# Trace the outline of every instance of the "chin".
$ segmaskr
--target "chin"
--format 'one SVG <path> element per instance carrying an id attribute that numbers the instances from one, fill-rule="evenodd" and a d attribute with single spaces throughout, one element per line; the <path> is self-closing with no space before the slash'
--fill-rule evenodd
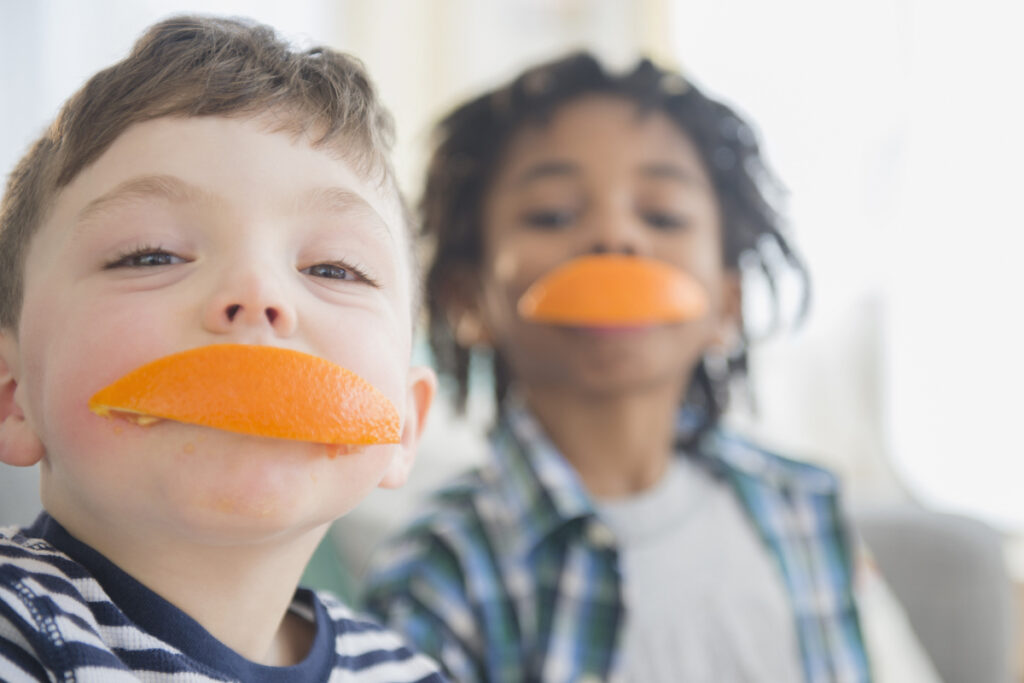
<path id="1" fill-rule="evenodd" d="M 585 388 L 593 395 L 605 398 L 624 398 L 649 394 L 656 394 L 663 395 L 669 392 L 674 396 L 680 384 L 675 375 L 667 373 L 647 375 L 635 373 L 622 376 L 606 376 L 598 378 L 591 378 L 585 384 Z"/>
<path id="2" fill-rule="evenodd" d="M 231 492 L 224 493 L 202 500 L 193 500 L 191 506 L 173 511 L 173 526 L 177 527 L 177 533 L 196 543 L 217 546 L 257 544 L 306 534 L 333 521 L 336 515 L 314 510 L 308 500 L 304 502 L 293 498 L 288 499 L 235 495 Z"/>
<path id="3" fill-rule="evenodd" d="M 166 514 L 183 533 L 210 542 L 254 541 L 294 530 L 305 531 L 332 520 L 336 511 L 324 509 L 332 501 L 327 501 L 311 467 L 295 467 L 290 463 L 270 463 L 257 458 L 248 463 L 241 463 L 234 467 L 199 467 L 192 475 L 164 481 L 162 505 Z"/>
<path id="4" fill-rule="evenodd" d="M 209 539 L 222 538 L 229 542 L 254 541 L 292 533 L 304 533 L 332 522 L 348 512 L 375 487 L 383 473 L 390 451 L 379 447 L 370 447 L 338 455 L 338 448 L 319 444 L 301 444 L 297 454 L 292 448 L 285 448 L 285 453 L 274 453 L 278 447 L 291 445 L 263 439 L 270 450 L 231 455 L 229 459 L 213 462 L 199 468 L 204 474 L 176 482 L 168 492 L 168 509 L 178 511 L 183 523 Z"/>

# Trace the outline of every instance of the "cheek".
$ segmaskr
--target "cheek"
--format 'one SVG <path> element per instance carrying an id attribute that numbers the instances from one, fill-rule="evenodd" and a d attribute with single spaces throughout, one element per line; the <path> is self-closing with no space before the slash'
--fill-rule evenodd
<path id="1" fill-rule="evenodd" d="M 393 458 L 398 455 L 400 446 L 395 445 L 379 445 L 357 449 L 351 452 L 342 452 L 317 461 L 315 470 L 311 474 L 317 493 L 322 499 L 324 506 L 332 510 L 332 518 L 348 512 L 377 486 L 387 471 Z"/>
<path id="2" fill-rule="evenodd" d="M 82 299 L 62 305 L 42 298 L 32 301 L 32 316 L 23 319 L 19 334 L 26 374 L 32 380 L 27 389 L 30 419 L 37 432 L 47 436 L 47 449 L 64 452 L 72 448 L 79 453 L 102 452 L 101 446 L 114 432 L 117 422 L 98 417 L 89 410 L 88 401 L 94 393 L 144 362 L 169 352 L 177 339 L 146 310 L 106 307 Z"/>
<path id="3" fill-rule="evenodd" d="M 405 402 L 407 374 L 411 354 L 409 334 L 402 330 L 402 325 L 409 325 L 407 318 L 386 319 L 378 312 L 368 312 L 363 314 L 347 316 L 343 325 L 324 327 L 318 338 L 313 340 L 314 352 L 357 374 L 382 393 L 394 405 L 401 415 Z"/>
<path id="4" fill-rule="evenodd" d="M 483 317 L 490 327 L 494 337 L 499 340 L 514 333 L 513 329 L 526 322 L 520 319 L 517 309 L 519 299 L 535 281 L 559 264 L 562 259 L 555 250 L 540 251 L 522 249 L 501 245 L 500 250 L 481 265 L 482 274 L 478 303 Z"/>

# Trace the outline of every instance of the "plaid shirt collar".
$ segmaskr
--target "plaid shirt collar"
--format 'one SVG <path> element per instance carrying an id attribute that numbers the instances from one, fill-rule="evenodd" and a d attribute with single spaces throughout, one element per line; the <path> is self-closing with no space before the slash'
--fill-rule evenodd
<path id="1" fill-rule="evenodd" d="M 516 530 L 510 537 L 516 539 L 515 556 L 525 558 L 548 536 L 568 523 L 593 516 L 594 508 L 578 474 L 550 441 L 537 420 L 520 404 L 510 400 L 490 437 L 493 467 L 484 475 L 494 477 L 493 485 L 504 502 L 508 516 L 504 521 Z"/>
<path id="2" fill-rule="evenodd" d="M 537 420 L 518 398 L 509 398 L 496 426 L 489 435 L 493 467 L 486 476 L 494 477 L 492 483 L 506 504 L 507 516 L 503 521 L 517 531 L 509 536 L 516 539 L 515 555 L 523 559 L 551 534 L 566 525 L 595 516 L 593 504 L 578 474 L 550 440 Z M 692 457 L 716 476 L 723 477 L 734 485 L 742 479 L 756 479 L 770 488 L 782 491 L 826 495 L 836 490 L 837 482 L 833 475 L 816 467 L 770 453 L 723 429 L 715 428 L 702 439 L 693 453 L 678 452 L 680 457 Z M 678 427 L 681 437 L 693 420 L 681 411 Z"/>

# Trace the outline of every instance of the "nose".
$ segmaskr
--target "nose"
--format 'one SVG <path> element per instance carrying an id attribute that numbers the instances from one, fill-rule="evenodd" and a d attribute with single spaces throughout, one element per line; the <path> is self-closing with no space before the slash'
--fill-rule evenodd
<path id="1" fill-rule="evenodd" d="M 285 288 L 280 276 L 276 276 L 252 267 L 231 269 L 216 285 L 203 313 L 204 328 L 217 334 L 269 333 L 278 337 L 288 337 L 296 330 L 297 318 L 294 306 L 285 293 Z"/>
<path id="2" fill-rule="evenodd" d="M 647 241 L 646 231 L 639 218 L 625 206 L 618 206 L 609 202 L 594 209 L 592 234 L 589 252 L 597 254 L 613 254 L 636 255 L 645 252 Z"/>

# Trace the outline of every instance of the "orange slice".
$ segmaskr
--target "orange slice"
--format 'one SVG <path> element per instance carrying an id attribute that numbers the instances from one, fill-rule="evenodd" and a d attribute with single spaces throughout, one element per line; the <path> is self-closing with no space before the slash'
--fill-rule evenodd
<path id="1" fill-rule="evenodd" d="M 90 410 L 106 418 L 117 412 L 143 425 L 155 418 L 205 426 L 249 435 L 324 443 L 361 445 L 400 442 L 399 418 L 394 406 L 382 393 L 358 375 L 324 359 L 301 352 L 265 346 L 226 344 L 201 347 L 164 357 L 139 367 L 95 394 L 89 401 Z"/>
<path id="2" fill-rule="evenodd" d="M 518 303 L 518 312 L 526 319 L 544 323 L 580 326 L 631 326 L 688 321 L 703 316 L 708 304 L 705 290 L 692 276 L 661 261 L 621 255 L 591 255 L 574 259 L 556 268 L 538 280 L 523 294 Z"/>

